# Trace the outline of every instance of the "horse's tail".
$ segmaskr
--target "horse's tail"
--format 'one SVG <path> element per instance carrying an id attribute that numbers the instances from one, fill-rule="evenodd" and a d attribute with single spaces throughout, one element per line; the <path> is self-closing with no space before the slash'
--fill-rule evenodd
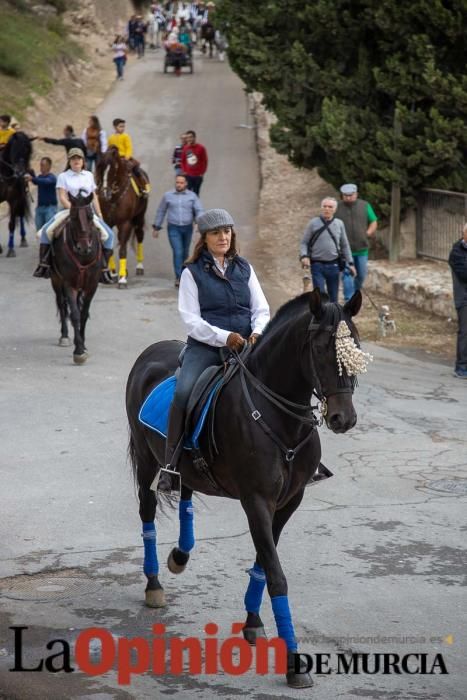
<path id="1" fill-rule="evenodd" d="M 129 439 L 127 451 L 127 456 L 131 466 L 135 485 L 137 485 L 137 465 L 136 448 L 134 439 L 130 426 L 129 429 Z"/>
<path id="2" fill-rule="evenodd" d="M 30 195 L 28 187 L 26 182 L 22 176 L 19 181 L 20 203 L 18 215 L 24 218 L 29 221 L 31 217 Z"/>

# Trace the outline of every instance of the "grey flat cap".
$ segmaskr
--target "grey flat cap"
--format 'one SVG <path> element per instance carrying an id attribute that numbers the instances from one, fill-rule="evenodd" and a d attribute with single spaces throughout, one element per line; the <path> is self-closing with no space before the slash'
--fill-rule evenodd
<path id="1" fill-rule="evenodd" d="M 359 190 L 358 189 L 357 185 L 352 183 L 348 183 L 343 185 L 340 187 L 340 192 L 345 195 L 350 195 L 355 193 Z"/>
<path id="2" fill-rule="evenodd" d="M 211 209 L 206 211 L 197 218 L 197 222 L 200 233 L 204 233 L 223 226 L 234 226 L 235 224 L 230 214 L 225 209 Z"/>

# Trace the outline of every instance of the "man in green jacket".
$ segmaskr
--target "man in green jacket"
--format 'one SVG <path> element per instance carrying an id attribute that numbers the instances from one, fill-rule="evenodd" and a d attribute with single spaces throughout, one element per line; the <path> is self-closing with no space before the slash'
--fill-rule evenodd
<path id="1" fill-rule="evenodd" d="M 377 228 L 377 217 L 370 203 L 358 197 L 358 186 L 350 182 L 341 186 L 342 201 L 339 202 L 335 217 L 343 221 L 355 264 L 356 276 L 352 277 L 349 273 L 344 273 L 343 278 L 344 297 L 347 302 L 356 290 L 361 289 L 367 275 L 368 257 L 368 238 L 374 236 Z"/>

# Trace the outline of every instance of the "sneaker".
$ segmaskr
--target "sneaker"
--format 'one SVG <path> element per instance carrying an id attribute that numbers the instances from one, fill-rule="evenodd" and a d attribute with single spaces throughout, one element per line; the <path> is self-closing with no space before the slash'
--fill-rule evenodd
<path id="1" fill-rule="evenodd" d="M 453 375 L 454 377 L 462 379 L 467 379 L 467 369 L 463 369 L 459 368 L 454 370 Z"/>

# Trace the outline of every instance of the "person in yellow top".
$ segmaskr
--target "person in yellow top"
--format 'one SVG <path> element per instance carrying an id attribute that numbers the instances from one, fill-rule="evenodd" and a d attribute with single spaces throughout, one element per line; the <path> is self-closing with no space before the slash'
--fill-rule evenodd
<path id="1" fill-rule="evenodd" d="M 113 120 L 113 126 L 115 131 L 108 139 L 108 147 L 117 147 L 120 157 L 127 160 L 142 195 L 147 195 L 150 190 L 149 182 L 140 167 L 140 163 L 133 156 L 133 149 L 131 137 L 125 130 L 126 123 L 124 119 L 117 118 Z"/>
<path id="2" fill-rule="evenodd" d="M 15 133 L 15 129 L 10 126 L 11 119 L 10 115 L 4 114 L 6 115 L 0 115 L 0 149 L 3 149 L 12 135 Z"/>
<path id="3" fill-rule="evenodd" d="M 132 159 L 133 152 L 131 136 L 125 132 L 126 121 L 118 118 L 113 120 L 113 126 L 115 131 L 108 139 L 108 147 L 114 146 L 117 147 L 120 156 L 128 160 Z"/>

